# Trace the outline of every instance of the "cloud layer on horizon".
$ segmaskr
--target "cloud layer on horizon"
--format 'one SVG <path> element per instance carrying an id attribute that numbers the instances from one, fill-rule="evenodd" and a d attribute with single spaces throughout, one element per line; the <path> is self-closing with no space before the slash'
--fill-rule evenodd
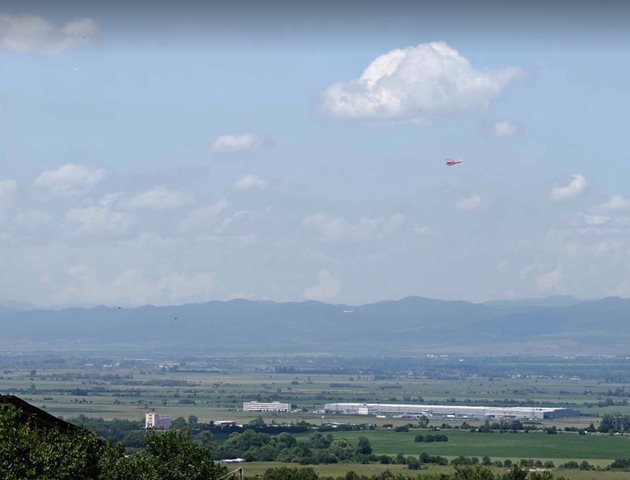
<path id="1" fill-rule="evenodd" d="M 12 15 L 0 14 L 0 49 L 15 53 L 25 53 L 30 54 L 39 53 L 48 54 L 61 53 L 88 44 L 98 33 L 100 29 L 96 21 L 90 18 L 83 18 L 72 20 L 60 27 L 56 27 L 48 20 L 40 16 L 32 15 Z"/>

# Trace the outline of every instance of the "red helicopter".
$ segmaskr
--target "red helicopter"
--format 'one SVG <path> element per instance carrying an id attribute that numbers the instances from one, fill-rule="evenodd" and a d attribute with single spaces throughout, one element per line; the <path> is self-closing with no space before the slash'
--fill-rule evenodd
<path id="1" fill-rule="evenodd" d="M 445 163 L 448 166 L 453 166 L 458 164 L 463 163 L 463 160 L 459 160 L 447 159 Z"/>

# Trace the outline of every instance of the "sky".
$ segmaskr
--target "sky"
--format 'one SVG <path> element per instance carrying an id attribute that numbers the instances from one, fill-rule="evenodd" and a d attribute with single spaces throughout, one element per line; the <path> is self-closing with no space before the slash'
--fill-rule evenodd
<path id="1" fill-rule="evenodd" d="M 630 295 L 630 157 L 627 146 L 630 96 L 630 37 L 623 25 L 630 8 L 621 2 L 530 2 L 516 7 L 507 2 L 249 2 L 49 2 L 23 0 L 0 2 L 0 281 L 0 301 L 23 301 L 46 307 L 108 305 L 174 304 L 238 298 L 359 304 L 411 295 L 477 301 L 569 294 L 583 298 Z M 446 167 L 446 158 L 464 159 L 461 165 Z"/>

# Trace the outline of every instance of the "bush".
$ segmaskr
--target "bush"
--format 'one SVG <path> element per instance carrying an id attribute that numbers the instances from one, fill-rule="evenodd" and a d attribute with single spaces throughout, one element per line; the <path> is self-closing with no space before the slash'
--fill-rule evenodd
<path id="1" fill-rule="evenodd" d="M 630 470 L 630 458 L 626 458 L 628 459 L 618 459 L 612 462 L 609 466 L 610 470 L 611 469 Z"/>
<path id="2" fill-rule="evenodd" d="M 594 468 L 595 467 L 588 462 L 589 461 L 583 460 L 579 465 L 579 469 L 582 470 L 593 470 Z"/>

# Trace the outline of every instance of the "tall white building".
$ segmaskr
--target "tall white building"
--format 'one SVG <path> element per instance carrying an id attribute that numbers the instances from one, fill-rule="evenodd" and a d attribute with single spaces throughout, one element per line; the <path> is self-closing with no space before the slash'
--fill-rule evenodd
<path id="1" fill-rule="evenodd" d="M 154 412 L 150 412 L 145 414 L 145 429 L 161 429 L 166 430 L 170 429 L 172 424 L 172 420 L 170 416 L 161 414 L 158 414 Z"/>
<path id="2" fill-rule="evenodd" d="M 243 402 L 243 411 L 262 412 L 290 412 L 291 408 L 290 403 L 283 403 L 275 401 L 266 403 L 264 402 L 250 401 L 252 402 Z"/>

